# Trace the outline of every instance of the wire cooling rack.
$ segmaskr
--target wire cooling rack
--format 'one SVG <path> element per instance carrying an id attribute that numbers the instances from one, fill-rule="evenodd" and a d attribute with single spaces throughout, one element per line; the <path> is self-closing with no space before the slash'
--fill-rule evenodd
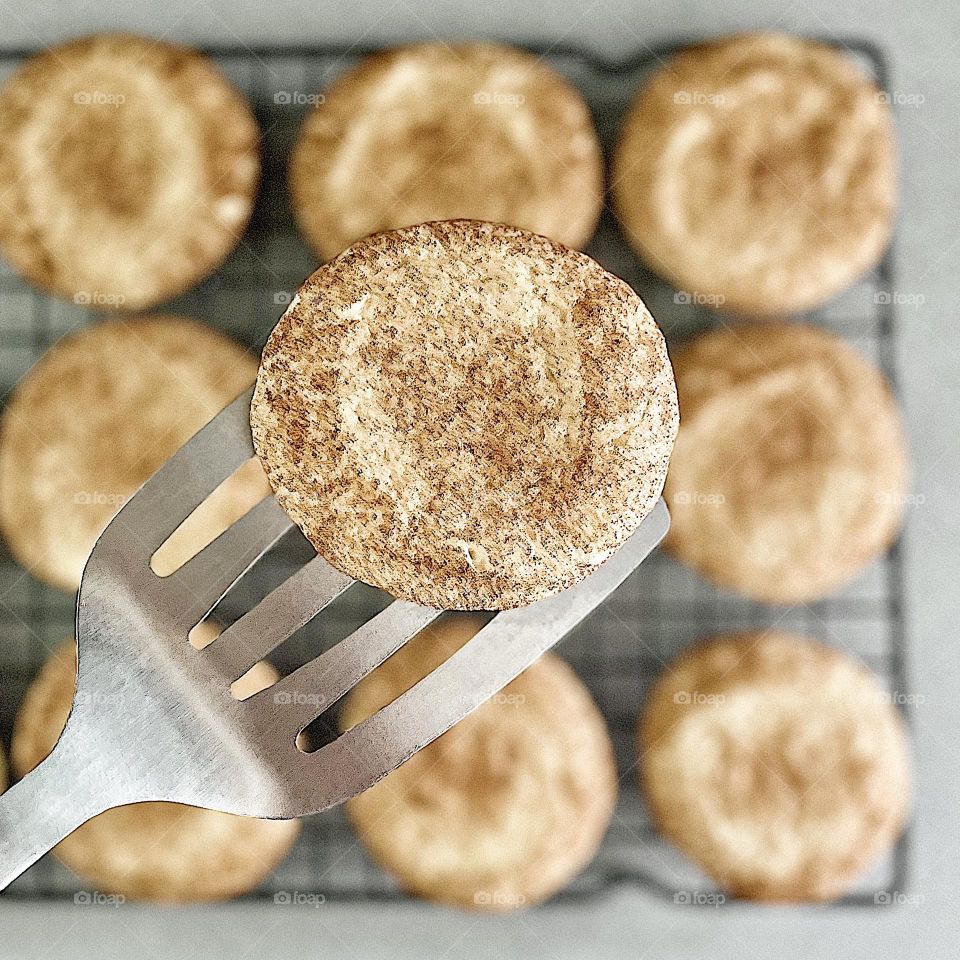
<path id="1" fill-rule="evenodd" d="M 842 593 L 813 605 L 789 609 L 766 607 L 715 589 L 660 552 L 643 564 L 615 595 L 557 647 L 591 689 L 610 727 L 621 771 L 620 800 L 609 832 L 593 863 L 556 899 L 570 901 L 601 894 L 617 885 L 637 885 L 681 904 L 717 903 L 711 883 L 653 831 L 636 785 L 633 734 L 636 716 L 651 683 L 663 666 L 688 644 L 716 632 L 776 625 L 831 643 L 859 657 L 883 677 L 897 703 L 908 688 L 904 675 L 904 608 L 900 547 L 896 546 Z M 286 192 L 286 161 L 303 115 L 331 80 L 369 50 L 304 47 L 277 49 L 222 48 L 207 50 L 254 105 L 264 136 L 264 182 L 248 234 L 230 260 L 206 282 L 164 308 L 214 324 L 253 348 L 259 348 L 299 284 L 318 264 L 295 230 Z M 73 633 L 74 598 L 40 585 L 18 567 L 0 543 L 0 728 L 5 744 L 24 689 L 50 650 Z M 291 855 L 251 898 L 289 898 L 312 893 L 329 901 L 388 901 L 402 897 L 395 884 L 366 858 L 340 809 L 307 819 L 302 839 Z M 0 263 L 0 399 L 56 339 L 97 319 L 88 309 L 41 295 Z M 627 60 L 609 63 L 568 47 L 534 50 L 580 88 L 590 107 L 608 153 L 631 101 L 647 73 L 681 45 L 652 48 Z M 881 366 L 894 383 L 895 304 L 892 294 L 892 261 L 889 253 L 875 272 L 824 308 L 800 318 L 840 334 Z M 673 344 L 718 322 L 706 306 L 672 288 L 647 271 L 625 245 L 608 211 L 588 252 L 639 292 Z M 841 902 L 868 905 L 886 902 L 886 893 L 906 889 L 908 836 Z M 48 855 L 12 886 L 6 896 L 28 899 L 70 897 L 81 883 Z M 383 599 L 373 589 L 359 587 L 331 612 L 341 635 Z M 886 67 L 878 49 L 851 39 L 840 44 L 886 87 Z M 0 81 L 11 73 L 28 51 L 0 55 Z M 300 644 L 320 643 L 307 626 Z"/>

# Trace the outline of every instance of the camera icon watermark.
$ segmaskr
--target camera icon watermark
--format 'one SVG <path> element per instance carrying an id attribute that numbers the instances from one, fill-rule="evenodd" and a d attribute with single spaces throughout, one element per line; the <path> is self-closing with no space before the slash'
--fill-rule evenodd
<path id="1" fill-rule="evenodd" d="M 699 691 L 693 691 L 681 690 L 675 692 L 673 696 L 673 702 L 678 705 L 716 705 L 723 704 L 726 700 L 726 696 L 722 694 L 706 694 Z"/>
<path id="2" fill-rule="evenodd" d="M 73 99 L 75 104 L 83 106 L 106 106 L 119 107 L 125 103 L 127 99 L 125 94 L 120 93 L 96 90 L 82 90 L 74 92 Z"/>
<path id="3" fill-rule="evenodd" d="M 723 505 L 727 500 L 724 494 L 699 491 L 678 491 L 671 496 L 672 503 L 679 505 L 710 506 L 714 507 Z"/>
<path id="4" fill-rule="evenodd" d="M 877 102 L 889 105 L 918 107 L 924 105 L 926 101 L 926 96 L 918 92 L 890 91 L 883 91 L 876 94 Z"/>
<path id="5" fill-rule="evenodd" d="M 874 496 L 874 502 L 879 505 L 893 505 L 916 508 L 924 505 L 926 501 L 926 496 L 921 493 L 904 493 L 896 491 L 877 491 Z"/>
<path id="6" fill-rule="evenodd" d="M 476 906 L 489 906 L 515 908 L 523 906 L 526 902 L 526 897 L 522 894 L 514 891 L 494 890 L 477 890 L 474 895 L 473 901 Z"/>
<path id="7" fill-rule="evenodd" d="M 122 894 L 108 894 L 95 891 L 82 890 L 76 892 L 73 897 L 74 904 L 80 906 L 99 906 L 118 907 L 126 902 L 126 897 Z"/>
<path id="8" fill-rule="evenodd" d="M 720 892 L 714 892 L 691 890 L 679 890 L 674 893 L 673 902 L 678 905 L 704 906 L 718 908 L 725 904 L 727 900 L 726 896 Z"/>
<path id="9" fill-rule="evenodd" d="M 280 706 L 304 706 L 315 707 L 319 709 L 326 703 L 325 699 L 319 694 L 300 691 L 281 690 L 274 693 L 273 698 L 274 704 Z"/>
<path id="10" fill-rule="evenodd" d="M 726 95 L 721 93 L 698 91 L 682 90 L 674 93 L 673 98 L 674 105 L 687 106 L 722 106 L 726 101 Z"/>
<path id="11" fill-rule="evenodd" d="M 479 106 L 502 106 L 521 107 L 526 101 L 526 96 L 523 94 L 498 91 L 486 91 L 482 90 L 476 92 L 473 97 L 473 104 Z"/>
<path id="12" fill-rule="evenodd" d="M 877 305 L 893 305 L 917 308 L 925 304 L 927 299 L 924 293 L 912 293 L 901 291 L 879 291 L 874 296 L 874 303 Z"/>
<path id="13" fill-rule="evenodd" d="M 129 498 L 129 494 L 110 492 L 81 490 L 74 493 L 73 498 L 73 503 L 82 506 L 108 506 L 117 511 L 125 505 Z"/>
<path id="14" fill-rule="evenodd" d="M 101 291 L 75 291 L 73 298 L 73 304 L 80 306 L 109 307 L 121 307 L 126 301 L 126 297 L 124 294 Z"/>
<path id="15" fill-rule="evenodd" d="M 273 899 L 274 905 L 285 906 L 294 906 L 318 908 L 326 903 L 326 899 L 324 894 L 297 890 L 282 890 L 275 893 Z"/>
<path id="16" fill-rule="evenodd" d="M 876 697 L 876 701 L 881 704 L 904 707 L 909 706 L 909 707 L 920 706 L 926 703 L 926 695 L 921 693 L 916 693 L 894 690 L 892 691 L 882 690 L 877 692 Z"/>
<path id="17" fill-rule="evenodd" d="M 326 97 L 323 93 L 313 92 L 307 92 L 296 90 L 279 90 L 274 95 L 274 104 L 280 106 L 308 106 L 315 107 L 326 103 Z"/>
<path id="18" fill-rule="evenodd" d="M 924 894 L 909 894 L 902 891 L 892 890 L 877 891 L 874 895 L 874 904 L 882 906 L 916 906 L 922 904 L 925 899 Z"/>
<path id="19" fill-rule="evenodd" d="M 125 702 L 125 698 L 122 692 L 105 693 L 101 691 L 97 691 L 77 690 L 74 697 L 74 706 L 84 706 L 88 705 L 96 707 L 121 705 Z"/>
<path id="20" fill-rule="evenodd" d="M 702 306 L 710 308 L 715 308 L 722 307 L 726 300 L 726 295 L 718 293 L 711 293 L 695 291 L 677 291 L 674 295 L 673 299 L 675 304 L 680 305 L 685 305 Z"/>

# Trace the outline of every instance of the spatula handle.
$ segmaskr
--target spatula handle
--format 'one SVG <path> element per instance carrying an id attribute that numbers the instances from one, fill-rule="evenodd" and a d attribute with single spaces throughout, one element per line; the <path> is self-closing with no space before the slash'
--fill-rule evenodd
<path id="1" fill-rule="evenodd" d="M 0 890 L 5 888 L 30 866 L 82 823 L 118 803 L 105 798 L 105 793 L 98 790 L 96 766 L 86 762 L 74 739 L 63 739 L 49 756 L 22 780 L 0 795 Z"/>

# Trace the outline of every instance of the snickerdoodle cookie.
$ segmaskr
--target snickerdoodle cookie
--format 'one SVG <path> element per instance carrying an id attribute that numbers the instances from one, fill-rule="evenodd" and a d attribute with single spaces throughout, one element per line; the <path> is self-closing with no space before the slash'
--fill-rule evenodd
<path id="1" fill-rule="evenodd" d="M 672 353 L 683 417 L 664 492 L 673 517 L 666 544 L 680 558 L 715 583 L 761 601 L 787 604 L 815 600 L 840 587 L 890 546 L 900 526 L 909 482 L 909 461 L 898 406 L 881 372 L 834 335 L 807 325 L 760 325 L 713 330 Z"/>
<path id="2" fill-rule="evenodd" d="M 309 278 L 272 333 L 265 348 L 251 411 L 254 445 L 281 504 L 331 565 L 399 597 L 442 608 L 504 608 L 522 605 L 573 584 L 603 562 L 637 528 L 660 494 L 678 422 L 674 382 L 662 335 L 637 294 L 588 257 L 513 227 L 470 221 L 453 221 L 413 226 L 360 241 Z"/>
<path id="3" fill-rule="evenodd" d="M 253 381 L 257 368 L 254 358 L 222 333 L 177 316 L 157 316 L 103 322 L 62 339 L 37 363 L 16 388 L 0 421 L 0 528 L 15 558 L 41 579 L 66 590 L 76 589 L 86 560 L 99 534 L 129 496 L 196 432 Z M 157 573 L 169 573 L 270 492 L 261 467 L 253 460 L 230 479 L 174 534 L 158 555 Z"/>
<path id="4" fill-rule="evenodd" d="M 348 802 L 347 811 L 367 851 L 410 892 L 429 899 L 464 907 L 491 910 L 509 910 L 538 903 L 564 887 L 593 856 L 608 826 L 618 794 L 616 764 L 604 721 L 584 685 L 560 658 L 548 653 L 490 700 L 367 792 Z M 462 613 L 423 632 L 355 688 L 345 703 L 342 721 L 346 730 L 396 698 L 451 655 L 476 633 L 481 623 Z"/>
<path id="5" fill-rule="evenodd" d="M 170 299 L 213 271 L 235 247 L 251 215 L 259 174 L 259 131 L 248 104 L 209 60 L 191 49 L 132 35 L 96 35 L 67 43 L 31 57 L 0 91 L 0 251 L 30 282 L 79 303 L 136 310 Z"/>
<path id="6" fill-rule="evenodd" d="M 687 49 L 660 68 L 640 93 L 626 121 L 613 163 L 613 197 L 627 238 L 650 266 L 686 292 L 711 296 L 723 309 L 755 315 L 781 315 L 812 308 L 838 293 L 875 265 L 888 243 L 896 202 L 896 161 L 891 110 L 879 89 L 845 53 L 823 44 L 777 33 L 736 36 Z"/>
<path id="7" fill-rule="evenodd" d="M 510 47 L 485 43 L 425 43 L 384 52 L 367 58 L 338 79 L 307 118 L 291 158 L 290 188 L 298 221 L 308 240 L 323 258 L 330 259 L 358 239 L 372 233 L 427 221 L 463 218 L 510 223 L 576 247 L 584 246 L 596 227 L 602 203 L 603 171 L 601 151 L 586 104 L 570 84 L 537 56 Z"/>
<path id="8" fill-rule="evenodd" d="M 182 902 L 216 900 L 239 896 L 256 887 L 283 860 L 299 834 L 299 821 L 259 820 L 167 802 L 148 802 L 110 809 L 82 825 L 54 849 L 56 856 L 94 888 L 135 900 Z M 16 719 L 11 750 L 12 767 L 22 777 L 49 755 L 66 724 L 76 686 L 76 645 L 71 641 L 60 646 L 47 661 L 28 691 Z M 241 698 L 276 681 L 276 672 L 263 663 L 248 679 L 251 689 L 237 691 Z"/>
<path id="9" fill-rule="evenodd" d="M 859 874 L 897 839 L 908 813 L 911 790 L 910 760 L 904 725 L 887 692 L 863 665 L 839 652 L 784 633 L 748 633 L 717 638 L 682 655 L 658 680 L 644 709 L 637 731 L 641 778 L 653 818 L 661 830 L 725 889 L 736 895 L 763 900 L 828 900 L 846 893 Z"/>

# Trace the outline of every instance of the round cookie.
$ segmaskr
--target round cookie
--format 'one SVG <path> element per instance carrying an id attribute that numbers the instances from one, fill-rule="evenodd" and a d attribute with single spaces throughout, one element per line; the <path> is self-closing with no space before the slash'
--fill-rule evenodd
<path id="1" fill-rule="evenodd" d="M 300 821 L 259 820 L 167 802 L 146 802 L 111 809 L 86 822 L 54 848 L 57 858 L 99 891 L 122 895 L 128 899 L 161 902 L 187 902 L 217 900 L 239 896 L 258 886 L 283 860 L 300 832 Z M 71 640 L 56 649 L 31 685 L 16 718 L 11 749 L 11 763 L 18 776 L 24 776 L 51 752 L 66 722 L 74 696 L 76 680 L 76 645 Z M 237 692 L 241 698 L 274 683 L 278 675 L 263 663 L 247 677 L 252 689 Z"/>
<path id="2" fill-rule="evenodd" d="M 209 59 L 188 48 L 132 35 L 96 35 L 66 43 L 33 56 L 0 89 L 0 251 L 26 279 L 53 293 L 90 306 L 140 310 L 169 299 L 199 282 L 219 265 L 235 247 L 251 215 L 259 177 L 259 131 L 249 106 Z"/>
<path id="3" fill-rule="evenodd" d="M 910 471 L 905 437 L 896 403 L 882 374 L 836 336 L 808 325 L 762 325 L 712 330 L 672 353 L 683 418 L 664 490 L 672 520 L 666 544 L 675 555 L 714 583 L 760 601 L 785 604 L 814 601 L 842 586 L 889 547 L 901 524 Z"/>
<path id="4" fill-rule="evenodd" d="M 578 92 L 539 57 L 511 47 L 486 43 L 425 43 L 371 55 L 337 80 L 306 119 L 290 160 L 290 189 L 298 222 L 308 241 L 324 259 L 330 259 L 356 240 L 376 232 L 428 221 L 462 218 L 510 223 L 577 248 L 587 243 L 597 226 L 603 199 L 603 160 L 589 111 Z"/>
<path id="5" fill-rule="evenodd" d="M 533 905 L 562 889 L 595 854 L 612 816 L 617 797 L 617 769 L 605 723 L 584 685 L 560 658 L 548 653 L 490 700 L 371 789 L 348 802 L 347 811 L 367 851 L 411 893 L 436 901 L 468 908 L 501 911 Z M 483 623 L 461 614 L 424 631 L 356 687 L 346 699 L 341 723 L 346 730 L 400 695 L 463 645 Z"/>
<path id="6" fill-rule="evenodd" d="M 636 293 L 584 255 L 510 226 L 466 221 L 418 225 L 360 241 L 308 280 L 272 333 L 265 348 L 251 410 L 254 445 L 281 504 L 323 557 L 342 571 L 405 599 L 447 609 L 507 608 L 522 605 L 578 582 L 622 544 L 652 508 L 660 492 L 677 426 L 675 389 L 662 335 Z"/>
<path id="7" fill-rule="evenodd" d="M 206 423 L 254 381 L 256 360 L 236 343 L 214 330 L 174 315 L 103 322 L 62 339 L 46 353 L 15 389 L 0 421 L 0 528 L 15 558 L 39 578 L 65 590 L 75 589 L 95 540 L 126 499 Z M 271 491 L 260 466 L 252 461 L 225 484 L 179 529 L 158 554 L 160 573 L 169 573 Z"/>
<path id="8" fill-rule="evenodd" d="M 624 231 L 639 255 L 680 289 L 731 311 L 755 315 L 781 315 L 810 309 L 841 292 L 877 263 L 888 243 L 896 206 L 896 160 L 891 110 L 878 88 L 845 53 L 824 44 L 779 34 L 753 34 L 695 46 L 668 60 L 642 89 L 627 118 L 612 164 L 612 194 Z"/>
<path id="9" fill-rule="evenodd" d="M 660 830 L 726 890 L 737 896 L 772 901 L 830 900 L 844 894 L 863 870 L 896 841 L 908 814 L 911 790 L 910 760 L 904 724 L 876 678 L 858 662 L 837 651 L 789 634 L 774 632 L 722 636 L 689 651 L 668 667 L 651 692 L 639 723 L 638 747 L 642 785 L 653 817 Z"/>

